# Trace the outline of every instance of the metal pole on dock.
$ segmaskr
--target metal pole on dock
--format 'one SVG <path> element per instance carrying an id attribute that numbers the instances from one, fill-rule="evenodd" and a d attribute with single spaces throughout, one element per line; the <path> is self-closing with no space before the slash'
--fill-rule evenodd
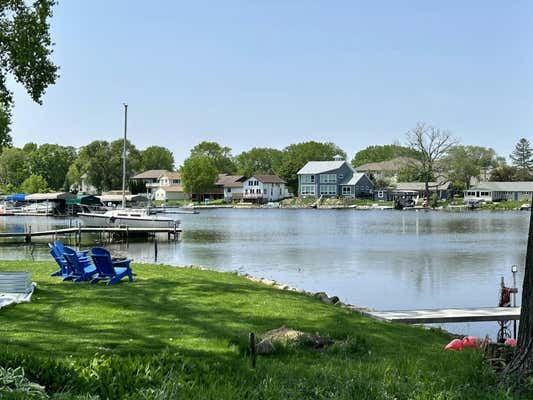
<path id="1" fill-rule="evenodd" d="M 512 273 L 513 277 L 513 307 L 516 307 L 516 298 L 517 290 L 516 281 L 517 265 L 513 265 L 511 268 Z M 515 319 L 513 322 L 513 338 L 516 339 L 517 337 L 517 323 Z"/>
<path id="2" fill-rule="evenodd" d="M 126 183 L 126 155 L 127 121 L 127 110 L 128 106 L 125 102 L 124 105 L 124 131 L 123 154 L 123 161 L 122 165 L 123 169 L 122 184 L 122 208 L 126 207 L 125 193 Z"/>
<path id="3" fill-rule="evenodd" d="M 154 261 L 157 262 L 158 252 L 158 250 L 157 237 L 154 237 Z"/>

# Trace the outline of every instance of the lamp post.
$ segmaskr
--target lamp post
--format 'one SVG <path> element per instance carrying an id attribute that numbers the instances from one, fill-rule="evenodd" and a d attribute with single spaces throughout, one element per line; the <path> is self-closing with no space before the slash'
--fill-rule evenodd
<path id="1" fill-rule="evenodd" d="M 516 307 L 516 296 L 517 292 L 516 281 L 516 274 L 518 270 L 518 269 L 517 265 L 512 265 L 511 269 L 513 277 L 513 293 L 512 291 L 513 297 L 513 307 Z M 513 322 L 513 336 L 515 340 L 517 337 L 517 323 L 515 319 Z"/>

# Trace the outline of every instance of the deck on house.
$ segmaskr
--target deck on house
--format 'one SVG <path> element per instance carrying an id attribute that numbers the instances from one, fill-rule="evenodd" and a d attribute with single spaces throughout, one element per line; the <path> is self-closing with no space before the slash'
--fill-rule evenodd
<path id="1" fill-rule="evenodd" d="M 489 307 L 481 308 L 459 308 L 437 309 L 406 310 L 390 311 L 366 311 L 362 314 L 375 318 L 388 321 L 410 324 L 444 323 L 467 322 L 498 321 L 520 320 L 520 307 Z"/>

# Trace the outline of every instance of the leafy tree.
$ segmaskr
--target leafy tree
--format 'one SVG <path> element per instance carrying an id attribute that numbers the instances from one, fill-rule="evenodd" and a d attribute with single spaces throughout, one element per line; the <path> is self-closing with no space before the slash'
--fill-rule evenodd
<path id="1" fill-rule="evenodd" d="M 281 164 L 283 154 L 281 150 L 270 148 L 252 148 L 251 150 L 240 153 L 235 159 L 238 173 L 249 177 L 255 174 L 274 174 Z"/>
<path id="2" fill-rule="evenodd" d="M 395 144 L 388 145 L 378 145 L 370 146 L 357 152 L 351 162 L 353 167 L 357 167 L 369 163 L 380 162 L 390 160 L 399 157 L 409 157 L 417 159 L 419 157 L 419 153 L 415 150 L 411 148 Z"/>
<path id="3" fill-rule="evenodd" d="M 55 144 L 44 144 L 29 153 L 29 169 L 32 174 L 43 177 L 52 190 L 59 190 L 63 188 L 68 189 L 66 185 L 66 176 L 70 166 L 76 160 L 76 150 L 72 147 L 68 147 Z M 25 145 L 24 150 L 30 146 Z"/>
<path id="4" fill-rule="evenodd" d="M 223 147 L 219 144 L 215 142 L 203 141 L 192 148 L 190 152 L 190 157 L 205 156 L 211 160 L 218 173 L 224 173 L 231 174 L 236 170 L 232 155 L 231 154 L 231 148 L 227 147 Z"/>
<path id="5" fill-rule="evenodd" d="M 181 169 L 182 183 L 185 191 L 190 194 L 204 194 L 214 187 L 218 172 L 211 158 L 201 155 L 199 156 L 192 156 L 185 160 Z"/>
<path id="6" fill-rule="evenodd" d="M 297 192 L 298 180 L 297 173 L 308 161 L 332 161 L 335 155 L 339 155 L 346 160 L 346 153 L 335 144 L 330 142 L 324 143 L 310 141 L 296 144 L 292 144 L 286 147 L 283 151 L 282 160 L 280 165 L 275 172 L 287 182 L 287 186 L 295 193 Z"/>
<path id="7" fill-rule="evenodd" d="M 110 188 L 110 182 L 107 176 L 107 172 L 109 167 L 109 143 L 106 141 L 100 141 L 96 140 L 81 148 L 76 163 L 78 173 L 82 175 L 85 173 L 87 174 L 87 181 L 99 190 L 105 190 Z"/>
<path id="8" fill-rule="evenodd" d="M 79 189 L 81 185 L 81 177 L 82 175 L 79 170 L 77 165 L 74 163 L 70 165 L 66 175 L 66 186 L 69 191 L 72 186 L 73 191 L 74 190 L 79 190 Z"/>
<path id="9" fill-rule="evenodd" d="M 425 182 L 425 196 L 429 201 L 429 182 L 439 173 L 438 169 L 438 165 L 452 147 L 455 146 L 456 142 L 448 131 L 440 129 L 424 123 L 418 123 L 415 127 L 407 133 L 407 138 L 409 147 L 420 154 L 419 161 L 420 161 L 419 168 L 422 180 Z"/>
<path id="10" fill-rule="evenodd" d="M 123 140 L 121 139 L 110 143 L 106 141 L 94 141 L 81 148 L 76 164 L 79 174 L 87 173 L 88 182 L 94 186 L 100 191 L 115 190 L 122 188 L 122 152 Z M 140 170 L 141 164 L 141 154 L 134 145 L 127 141 L 126 144 L 127 160 L 126 179 Z"/>
<path id="11" fill-rule="evenodd" d="M 472 178 L 479 178 L 482 169 L 487 169 L 494 167 L 498 164 L 496 154 L 494 149 L 477 146 L 466 146 L 458 145 L 449 149 L 447 156 L 444 158 L 443 163 L 446 167 L 449 179 L 454 183 L 454 187 L 468 189 Z"/>
<path id="12" fill-rule="evenodd" d="M 10 134 L 10 116 L 8 112 L 2 104 L 0 104 L 0 154 L 4 147 L 11 147 L 12 141 Z"/>
<path id="13" fill-rule="evenodd" d="M 52 51 L 52 42 L 50 37 L 48 20 L 52 15 L 52 10 L 55 0 L 34 0 L 30 6 L 26 0 L 0 0 L 0 149 L 11 144 L 9 125 L 11 118 L 11 109 L 13 102 L 13 93 L 5 86 L 11 76 L 17 82 L 23 85 L 33 100 L 40 104 L 47 87 L 55 82 L 58 77 L 58 67 L 52 63 L 50 58 Z"/>
<path id="14" fill-rule="evenodd" d="M 20 191 L 24 193 L 45 193 L 49 191 L 48 183 L 42 176 L 38 175 L 31 175 L 23 181 L 20 187 Z"/>
<path id="15" fill-rule="evenodd" d="M 514 166 L 518 169 L 519 172 L 522 177 L 527 177 L 533 170 L 533 150 L 528 140 L 522 137 L 515 146 L 515 148 L 513 152 L 510 156 Z"/>
<path id="16" fill-rule="evenodd" d="M 27 156 L 21 148 L 5 148 L 0 157 L 0 185 L 5 187 L 9 186 L 12 188 L 16 188 L 20 186 L 24 180 L 30 175 L 27 160 Z"/>
<path id="17" fill-rule="evenodd" d="M 510 181 L 516 181 L 517 173 L 517 168 L 513 166 L 503 164 L 498 167 L 492 170 L 490 176 L 490 181 L 499 181 L 503 182 Z"/>
<path id="18" fill-rule="evenodd" d="M 109 177 L 110 182 L 108 188 L 111 189 L 122 189 L 122 168 L 123 160 L 122 156 L 123 148 L 123 140 L 119 139 L 110 143 L 109 150 Z M 126 142 L 126 155 L 127 159 L 126 166 L 126 183 L 129 178 L 142 170 L 142 158 L 141 153 L 128 139 Z"/>
<path id="19" fill-rule="evenodd" d="M 145 170 L 158 169 L 162 169 L 172 171 L 174 167 L 174 157 L 171 151 L 165 147 L 157 146 L 150 146 L 141 152 L 142 158 L 142 167 L 141 169 Z"/>
<path id="20" fill-rule="evenodd" d="M 37 143 L 29 142 L 22 147 L 22 149 L 25 153 L 29 154 L 35 151 L 37 151 L 38 147 Z"/>

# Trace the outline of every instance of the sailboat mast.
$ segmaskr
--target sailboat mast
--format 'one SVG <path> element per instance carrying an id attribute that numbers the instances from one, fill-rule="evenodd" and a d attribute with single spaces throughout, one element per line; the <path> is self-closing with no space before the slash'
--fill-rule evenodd
<path id="1" fill-rule="evenodd" d="M 124 105 L 124 129 L 123 152 L 123 157 L 122 184 L 122 208 L 126 208 L 125 188 L 126 190 L 126 149 L 127 127 L 127 110 L 128 106 L 125 102 Z"/>

